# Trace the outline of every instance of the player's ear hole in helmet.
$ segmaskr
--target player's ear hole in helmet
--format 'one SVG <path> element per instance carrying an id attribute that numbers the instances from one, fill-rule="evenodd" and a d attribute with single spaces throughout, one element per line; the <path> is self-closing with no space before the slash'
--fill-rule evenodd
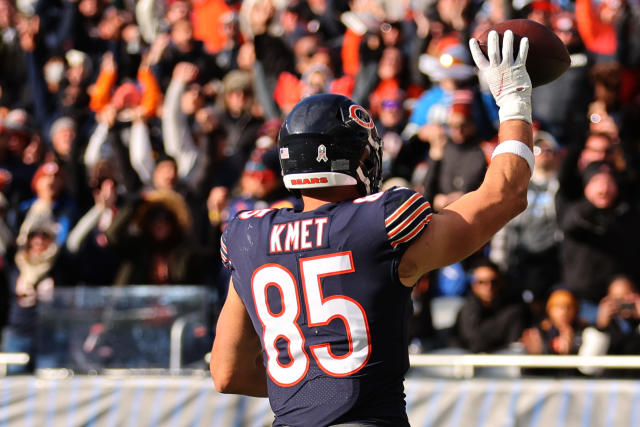
<path id="1" fill-rule="evenodd" d="M 345 96 L 334 94 L 320 94 L 305 98 L 295 106 L 285 119 L 280 130 L 278 143 L 280 160 L 285 186 L 296 194 L 300 189 L 355 185 L 363 195 L 374 193 L 380 191 L 382 167 L 382 142 L 376 130 L 370 114 L 362 107 Z"/>

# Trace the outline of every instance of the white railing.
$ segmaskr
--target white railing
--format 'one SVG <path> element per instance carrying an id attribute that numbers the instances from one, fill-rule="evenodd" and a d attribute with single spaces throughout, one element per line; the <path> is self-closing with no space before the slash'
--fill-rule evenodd
<path id="1" fill-rule="evenodd" d="M 558 369 L 567 368 L 587 369 L 591 368 L 630 369 L 640 369 L 640 355 L 606 355 L 598 356 L 576 355 L 510 355 L 488 354 L 415 354 L 410 356 L 410 364 L 412 368 L 429 367 L 448 367 L 452 368 L 454 376 L 468 378 L 473 376 L 475 368 L 490 367 L 541 368 L 554 368 Z M 0 353 L 0 376 L 6 376 L 7 365 L 12 364 L 26 365 L 29 361 L 29 355 L 25 353 Z M 210 358 L 210 352 L 203 357 L 208 364 Z"/>
<path id="2" fill-rule="evenodd" d="M 410 363 L 412 367 L 453 367 L 453 376 L 468 378 L 474 376 L 474 369 L 478 367 L 506 367 L 529 368 L 555 368 L 559 369 L 566 368 L 591 369 L 596 368 L 640 369 L 640 356 L 632 355 L 604 355 L 598 356 L 576 355 L 510 355 L 488 354 L 416 354 L 410 356 Z"/>
<path id="3" fill-rule="evenodd" d="M 0 353 L 0 377 L 6 376 L 7 372 L 7 366 L 10 364 L 25 365 L 29 362 L 30 358 L 27 353 Z"/>

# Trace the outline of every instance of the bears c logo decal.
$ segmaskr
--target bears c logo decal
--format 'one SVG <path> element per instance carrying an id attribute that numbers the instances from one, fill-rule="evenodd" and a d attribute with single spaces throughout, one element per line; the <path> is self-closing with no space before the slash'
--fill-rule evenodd
<path id="1" fill-rule="evenodd" d="M 352 105 L 349 109 L 349 116 L 357 123 L 361 126 L 368 129 L 371 129 L 375 126 L 370 116 L 364 108 L 358 105 Z"/>

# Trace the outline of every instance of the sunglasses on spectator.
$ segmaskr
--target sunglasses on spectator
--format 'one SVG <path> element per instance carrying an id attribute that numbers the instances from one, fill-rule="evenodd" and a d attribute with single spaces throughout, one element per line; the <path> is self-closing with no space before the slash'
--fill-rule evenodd
<path id="1" fill-rule="evenodd" d="M 499 283 L 498 279 L 497 278 L 491 279 L 475 279 L 474 277 L 473 282 L 473 283 L 480 284 L 489 284 L 493 286 L 497 286 Z"/>
<path id="2" fill-rule="evenodd" d="M 536 146 L 533 147 L 533 154 L 536 156 L 538 156 L 542 154 L 550 154 L 554 152 L 555 151 L 549 148 L 543 147 L 541 147 L 536 145 Z"/>
<path id="3" fill-rule="evenodd" d="M 381 105 L 383 109 L 393 109 L 391 110 L 400 109 L 402 106 L 402 102 L 398 100 L 384 100 Z"/>

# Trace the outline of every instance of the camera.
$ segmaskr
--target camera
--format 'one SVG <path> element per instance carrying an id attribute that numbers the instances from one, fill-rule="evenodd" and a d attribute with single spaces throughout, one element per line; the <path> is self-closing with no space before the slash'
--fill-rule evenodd
<path id="1" fill-rule="evenodd" d="M 635 304 L 633 303 L 622 302 L 621 304 L 620 302 L 619 309 L 621 311 L 635 311 Z"/>

